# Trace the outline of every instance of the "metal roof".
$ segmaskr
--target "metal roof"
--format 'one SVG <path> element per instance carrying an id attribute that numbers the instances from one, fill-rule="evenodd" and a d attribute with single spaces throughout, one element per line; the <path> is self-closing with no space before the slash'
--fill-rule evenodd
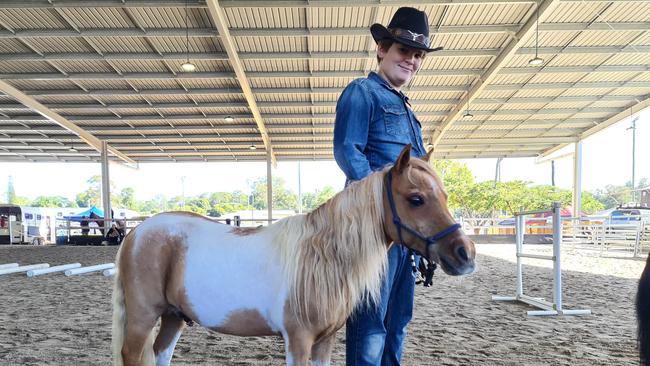
<path id="1" fill-rule="evenodd" d="M 392 1 L 370 0 L 223 0 L 4 0 L 0 8 L 0 161 L 99 161 L 100 141 L 107 140 L 114 158 L 132 162 L 179 161 L 237 161 L 266 160 L 269 148 L 275 161 L 332 159 L 332 139 L 336 100 L 344 87 L 355 78 L 364 76 L 376 67 L 375 46 L 368 29 L 374 22 L 386 24 L 398 6 L 414 6 L 428 13 L 434 45 L 445 49 L 428 55 L 415 79 L 404 89 L 421 123 L 426 143 L 435 146 L 435 157 L 456 158 L 540 156 L 595 133 L 650 104 L 650 1 L 556 0 L 536 1 L 456 0 Z M 182 72 L 181 65 L 188 57 L 197 66 L 194 72 Z M 545 60 L 541 66 L 528 65 L 536 53 Z M 538 46 L 535 42 L 536 10 L 539 5 Z"/>

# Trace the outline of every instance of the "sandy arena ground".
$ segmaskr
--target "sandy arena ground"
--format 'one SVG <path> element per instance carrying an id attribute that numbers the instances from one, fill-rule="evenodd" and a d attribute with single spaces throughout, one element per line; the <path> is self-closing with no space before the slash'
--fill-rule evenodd
<path id="1" fill-rule="evenodd" d="M 583 317 L 526 317 L 527 305 L 491 302 L 491 294 L 512 295 L 515 287 L 514 245 L 483 244 L 477 246 L 479 271 L 473 275 L 462 279 L 449 277 L 438 271 L 434 279 L 434 288 L 417 288 L 415 317 L 410 326 L 403 361 L 403 365 L 576 365 L 593 366 L 638 365 L 635 346 L 636 325 L 633 306 L 637 282 L 646 261 L 641 259 L 573 250 L 563 252 L 564 307 L 570 309 L 591 309 L 594 315 Z M 112 279 L 95 273 L 72 277 L 57 273 L 29 279 L 23 274 L 0 276 L 0 365 L 110 365 L 110 343 Z M 195 325 L 184 332 L 174 354 L 173 365 L 280 365 L 284 363 L 283 346 L 280 338 L 242 338 L 211 333 Z M 117 247 L 60 247 L 0 246 L 0 264 L 18 262 L 22 265 L 46 262 L 55 265 L 78 262 L 85 266 L 113 261 Z M 539 261 L 529 260 L 532 264 L 525 268 L 525 291 L 533 296 L 551 298 L 551 270 L 537 265 Z M 344 365 L 344 331 L 340 330 L 333 357 L 333 365 Z M 549 246 L 533 246 L 535 251 L 549 251 Z"/>

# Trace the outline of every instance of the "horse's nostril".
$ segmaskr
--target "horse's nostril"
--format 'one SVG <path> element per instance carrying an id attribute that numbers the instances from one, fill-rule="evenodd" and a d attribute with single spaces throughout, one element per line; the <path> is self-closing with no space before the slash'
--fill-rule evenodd
<path id="1" fill-rule="evenodd" d="M 464 247 L 465 246 L 460 246 L 456 251 L 460 259 L 465 262 L 469 260 L 467 252 Z"/>

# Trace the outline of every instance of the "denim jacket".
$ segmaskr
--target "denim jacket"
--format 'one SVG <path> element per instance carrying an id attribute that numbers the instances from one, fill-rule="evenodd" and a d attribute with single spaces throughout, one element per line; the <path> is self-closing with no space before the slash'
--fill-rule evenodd
<path id="1" fill-rule="evenodd" d="M 405 145 L 409 143 L 413 146 L 411 156 L 421 157 L 426 154 L 421 135 L 421 125 L 410 108 L 407 98 L 403 93 L 392 88 L 384 79 L 372 71 L 367 78 L 360 78 L 353 81 L 344 89 L 337 103 L 334 132 L 334 155 L 337 163 L 346 175 L 348 182 L 352 180 L 359 180 L 390 163 L 394 162 Z"/>

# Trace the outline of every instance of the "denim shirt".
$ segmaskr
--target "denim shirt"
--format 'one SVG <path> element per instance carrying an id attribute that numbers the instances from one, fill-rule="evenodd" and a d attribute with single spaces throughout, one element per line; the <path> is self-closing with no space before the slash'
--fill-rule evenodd
<path id="1" fill-rule="evenodd" d="M 421 135 L 421 125 L 410 108 L 407 98 L 403 93 L 392 88 L 387 81 L 372 71 L 367 78 L 360 78 L 353 81 L 345 88 L 337 101 L 333 143 L 335 160 L 346 176 L 348 181 L 361 179 L 369 175 L 372 171 L 379 170 L 388 164 L 394 163 L 404 146 L 410 143 L 412 147 L 411 156 L 421 157 L 426 154 Z"/>

